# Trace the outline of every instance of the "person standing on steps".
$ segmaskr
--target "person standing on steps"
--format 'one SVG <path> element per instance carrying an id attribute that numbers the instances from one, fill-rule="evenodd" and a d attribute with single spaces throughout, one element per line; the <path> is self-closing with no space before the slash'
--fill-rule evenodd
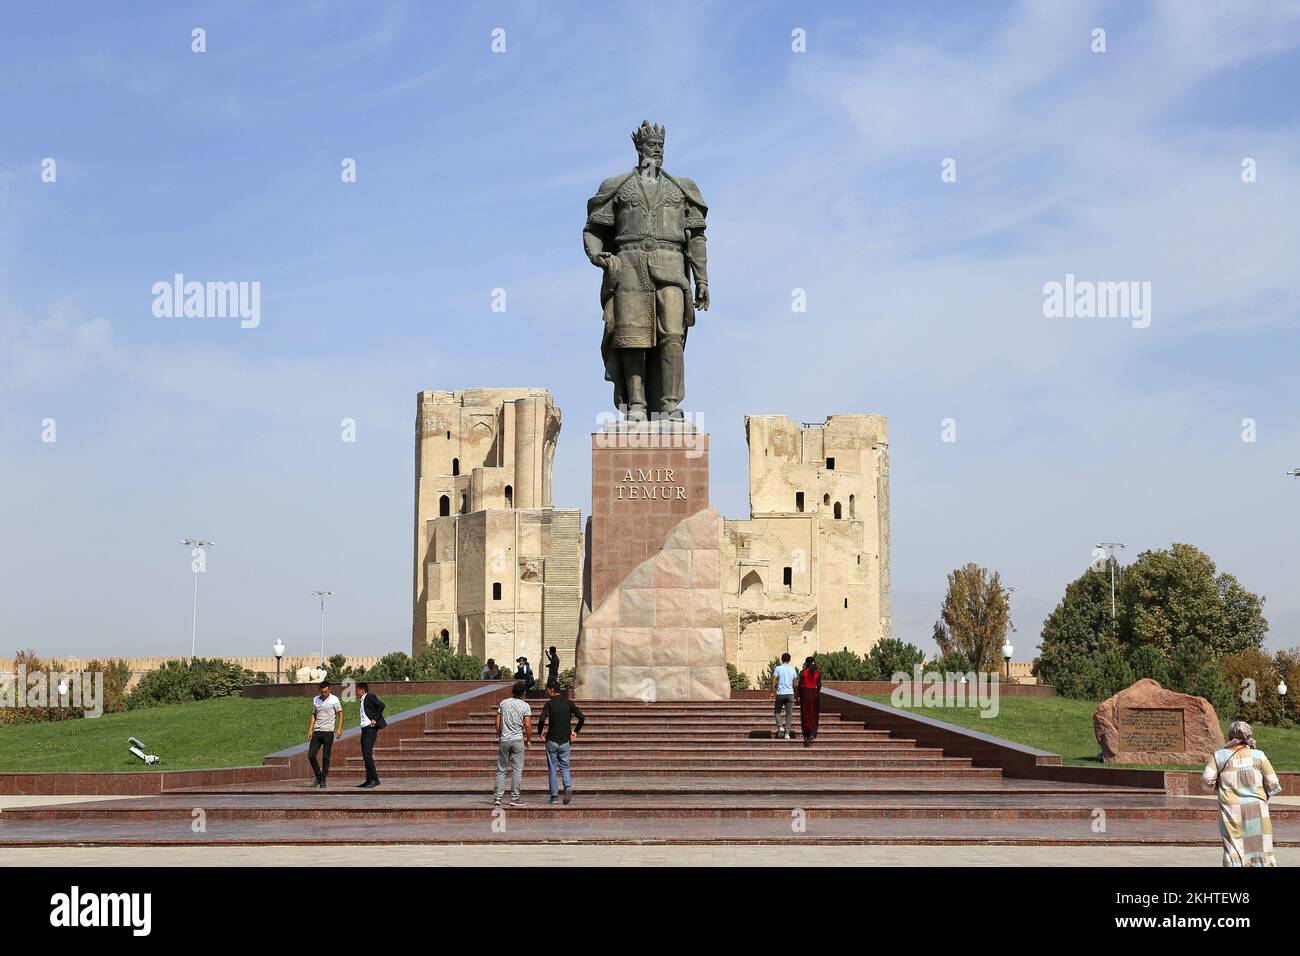
<path id="1" fill-rule="evenodd" d="M 578 706 L 561 694 L 558 684 L 549 683 L 546 689 L 549 696 L 540 714 L 537 731 L 545 740 L 551 805 L 558 802 L 558 789 L 557 770 L 564 784 L 564 804 L 570 804 L 572 796 L 572 787 L 570 771 L 571 740 L 575 738 L 585 723 L 585 718 Z M 577 725 L 571 729 L 571 721 L 576 715 Z"/>
<path id="2" fill-rule="evenodd" d="M 560 659 L 555 646 L 550 646 L 547 657 L 547 676 L 545 688 L 549 691 L 552 687 L 559 688 L 558 679 L 560 664 Z"/>
<path id="3" fill-rule="evenodd" d="M 343 709 L 338 697 L 330 693 L 330 683 L 327 679 L 320 682 L 318 695 L 314 697 L 308 737 L 308 760 L 315 777 L 315 786 L 325 790 L 333 742 L 342 734 L 343 722 Z M 323 765 L 317 764 L 317 754 L 323 748 Z"/>
<path id="4" fill-rule="evenodd" d="M 367 682 L 361 681 L 356 683 L 356 689 L 360 692 L 359 705 L 361 736 L 361 747 L 366 773 L 366 780 L 358 787 L 368 789 L 378 787 L 380 783 L 374 761 L 373 754 L 379 731 L 388 726 L 383 716 L 385 705 L 378 695 L 370 693 Z"/>
<path id="5" fill-rule="evenodd" d="M 799 674 L 790 663 L 790 653 L 782 653 L 781 662 L 773 671 L 771 697 L 774 701 L 774 711 L 778 736 L 790 741 L 793 721 L 794 686 Z M 784 709 L 785 717 L 784 728 L 782 724 L 781 710 Z"/>
<path id="6" fill-rule="evenodd" d="M 512 794 L 510 807 L 524 807 L 521 795 L 522 778 L 525 761 L 525 754 L 531 729 L 531 706 L 524 701 L 525 687 L 524 682 L 516 682 L 512 688 L 512 696 L 502 701 L 498 708 L 495 724 L 499 739 L 496 781 L 494 791 L 494 806 L 500 806 L 503 798 L 505 775 L 508 767 L 511 771 Z"/>
<path id="7" fill-rule="evenodd" d="M 803 745 L 809 748 L 817 735 L 819 720 L 820 699 L 822 676 L 814 657 L 810 656 L 805 659 L 803 668 L 799 675 L 797 688 L 799 699 Z"/>

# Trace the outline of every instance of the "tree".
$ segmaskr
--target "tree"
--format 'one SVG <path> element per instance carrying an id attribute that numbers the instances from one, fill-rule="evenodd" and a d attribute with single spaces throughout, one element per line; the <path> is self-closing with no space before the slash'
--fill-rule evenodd
<path id="1" fill-rule="evenodd" d="M 1138 645 L 1128 656 L 1128 660 L 1133 672 L 1134 680 L 1146 678 L 1152 679 L 1164 686 L 1171 686 L 1170 669 L 1166 660 L 1155 648 L 1147 645 Z"/>
<path id="2" fill-rule="evenodd" d="M 959 650 L 969 659 L 976 671 L 996 670 L 1000 655 L 1000 647 L 1005 641 L 1010 624 L 1009 603 L 998 574 L 971 563 L 948 574 L 948 590 L 941 611 L 941 618 L 934 624 L 934 639 L 942 655 Z"/>
<path id="3" fill-rule="evenodd" d="M 1289 686 L 1283 701 L 1283 725 L 1291 726 L 1300 721 L 1300 694 L 1297 690 L 1300 686 L 1300 646 L 1289 650 L 1278 651 L 1275 656 L 1277 676 Z"/>
<path id="4" fill-rule="evenodd" d="M 1192 545 L 1175 543 L 1169 550 L 1145 551 L 1126 569 L 1120 583 L 1120 636 L 1127 648 L 1150 644 L 1171 661 L 1178 656 L 1189 658 L 1204 654 L 1211 660 L 1262 645 L 1268 628 L 1262 613 L 1263 599 L 1243 588 L 1231 574 L 1218 574 L 1210 557 Z"/>
<path id="5" fill-rule="evenodd" d="M 1284 701 L 1276 692 L 1281 660 L 1270 658 L 1262 649 L 1250 648 L 1236 654 L 1226 655 L 1219 660 L 1219 666 L 1228 685 L 1241 701 L 1235 716 L 1248 722 L 1275 725 L 1282 723 L 1284 716 Z"/>
<path id="6" fill-rule="evenodd" d="M 1040 640 L 1040 654 L 1034 665 L 1035 676 L 1042 682 L 1054 686 L 1060 695 L 1070 697 L 1091 697 L 1085 688 L 1096 683 L 1097 663 L 1096 657 L 1102 649 L 1103 640 L 1109 635 L 1115 641 L 1116 625 L 1111 616 L 1110 589 L 1110 562 L 1100 567 L 1087 569 L 1079 578 L 1067 585 L 1064 597 L 1044 622 Z M 1109 670 L 1116 670 L 1112 662 Z"/>
<path id="7" fill-rule="evenodd" d="M 924 653 L 913 645 L 894 638 L 884 638 L 872 647 L 866 661 L 867 679 L 882 680 L 892 680 L 894 674 L 901 672 L 907 674 L 910 681 L 914 665 L 924 662 Z"/>
<path id="8" fill-rule="evenodd" d="M 1219 665 L 1225 657 L 1260 648 L 1267 630 L 1262 599 L 1244 588 L 1231 574 L 1217 573 L 1211 558 L 1191 545 L 1175 544 L 1169 549 L 1143 552 L 1130 566 L 1115 569 L 1117 616 L 1112 616 L 1109 590 L 1110 564 L 1088 570 L 1067 586 L 1063 600 L 1044 622 L 1035 674 L 1064 697 L 1106 698 L 1139 678 L 1150 677 L 1168 688 L 1207 697 L 1225 719 L 1237 711 L 1239 701 L 1232 682 L 1242 667 L 1227 672 Z"/>

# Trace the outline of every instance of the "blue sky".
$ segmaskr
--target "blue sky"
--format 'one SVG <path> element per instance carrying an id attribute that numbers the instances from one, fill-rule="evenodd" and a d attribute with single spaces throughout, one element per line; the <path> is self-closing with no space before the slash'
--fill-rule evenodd
<path id="1" fill-rule="evenodd" d="M 1271 647 L 1300 645 L 1295 543 L 1300 529 L 1300 443 L 1296 264 L 1300 259 L 1300 5 L 1296 3 L 484 4 L 314 3 L 159 4 L 154 12 L 84 3 L 5 8 L 0 51 L 0 656 L 29 645 L 48 655 L 188 653 L 191 577 L 182 536 L 216 539 L 200 589 L 200 653 L 264 654 L 277 637 L 304 656 L 316 645 L 315 587 L 333 587 L 329 645 L 359 654 L 409 647 L 413 421 L 420 388 L 547 386 L 565 413 L 556 464 L 556 504 L 589 506 L 585 437 L 610 399 L 598 360 L 597 275 L 580 253 L 584 201 L 601 179 L 632 165 L 629 132 L 645 118 L 667 126 L 666 167 L 696 179 L 710 203 L 711 308 L 690 337 L 687 403 L 713 435 L 713 502 L 729 517 L 747 514 L 744 414 L 785 414 L 804 422 L 847 411 L 890 416 L 895 633 L 926 648 L 948 570 L 971 560 L 1003 572 L 1023 652 L 1098 540 L 1125 540 L 1129 551 L 1193 542 L 1267 601 Z M 243 330 L 235 320 L 155 318 L 151 285 L 178 272 L 194 279 L 261 282 L 261 325 Z M 1065 277 L 1152 282 L 1153 321 L 1044 318 L 1041 287 Z M 192 28 L 207 30 L 207 53 L 190 52 Z M 806 289 L 808 313 L 791 314 L 793 288 Z M 357 420 L 357 442 L 340 441 L 340 419 Z M 357 160 L 358 182 L 340 182 L 343 158 Z M 1090 52 L 1093 28 L 1106 28 L 1107 52 Z M 941 161 L 957 160 L 957 182 L 940 182 Z M 57 183 L 41 182 L 43 158 L 57 160 Z M 1257 182 L 1240 181 L 1244 157 L 1257 161 Z M 506 289 L 506 312 L 490 311 L 492 289 Z M 44 418 L 57 421 L 57 442 L 40 441 Z M 956 419 L 957 442 L 941 442 L 943 419 Z M 791 51 L 793 29 L 807 31 L 807 53 Z M 1241 441 L 1243 418 L 1256 420 L 1257 441 Z M 489 48 L 496 27 L 506 30 L 506 53 Z"/>

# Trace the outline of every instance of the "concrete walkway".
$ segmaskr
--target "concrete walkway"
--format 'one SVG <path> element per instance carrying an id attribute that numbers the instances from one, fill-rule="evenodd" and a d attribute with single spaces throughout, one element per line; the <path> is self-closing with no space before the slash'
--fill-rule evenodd
<path id="1" fill-rule="evenodd" d="M 1219 867 L 1222 852 L 1216 847 L 1107 847 L 817 846 L 795 847 L 759 846 L 466 846 L 462 845 L 418 846 L 365 847 L 365 858 L 383 866 L 788 866 L 943 866 Z M 353 865 L 359 857 L 358 849 L 350 846 L 265 846 L 245 847 L 103 847 L 7 848 L 3 860 L 6 866 L 268 866 Z M 1300 849 L 1284 848 L 1276 851 L 1279 866 L 1300 866 Z"/>
<path id="2" fill-rule="evenodd" d="M 114 795 L 0 795 L 0 812 L 12 808 L 22 808 L 32 806 L 47 806 L 95 802 L 112 800 L 137 799 L 143 798 L 126 798 Z"/>

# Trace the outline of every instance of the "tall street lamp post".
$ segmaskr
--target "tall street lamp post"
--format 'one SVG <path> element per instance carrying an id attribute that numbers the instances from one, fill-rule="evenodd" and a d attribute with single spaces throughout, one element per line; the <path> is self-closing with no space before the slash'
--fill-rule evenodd
<path id="1" fill-rule="evenodd" d="M 1112 623 L 1116 617 L 1116 605 L 1115 582 L 1116 550 L 1126 548 L 1126 544 L 1118 542 L 1103 542 L 1096 545 L 1107 556 L 1110 572 L 1112 607 Z"/>
<path id="2" fill-rule="evenodd" d="M 322 667 L 325 663 L 325 614 L 326 598 L 334 593 L 332 590 L 314 590 L 312 593 L 320 598 L 321 626 L 321 657 Z"/>
<path id="3" fill-rule="evenodd" d="M 197 593 L 198 575 L 206 571 L 206 548 L 213 546 L 214 542 L 208 539 L 196 538 L 182 539 L 182 544 L 191 548 L 191 567 L 194 577 L 192 608 L 192 636 L 191 659 L 196 658 Z"/>

